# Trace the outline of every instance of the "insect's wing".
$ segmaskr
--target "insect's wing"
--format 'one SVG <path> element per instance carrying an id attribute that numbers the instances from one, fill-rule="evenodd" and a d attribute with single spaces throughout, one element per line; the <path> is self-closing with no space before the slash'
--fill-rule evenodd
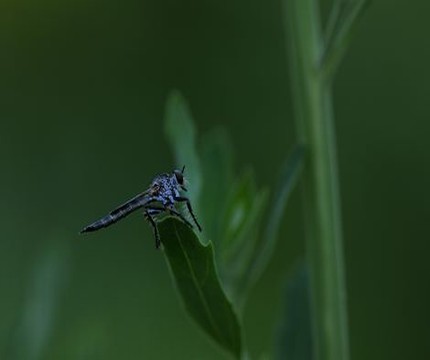
<path id="1" fill-rule="evenodd" d="M 91 224 L 81 230 L 81 233 L 95 231 L 101 228 L 106 227 L 114 223 L 128 215 L 134 211 L 144 206 L 148 202 L 150 198 L 148 192 L 144 192 L 136 196 L 125 203 L 121 205 L 112 211 L 107 215 Z"/>

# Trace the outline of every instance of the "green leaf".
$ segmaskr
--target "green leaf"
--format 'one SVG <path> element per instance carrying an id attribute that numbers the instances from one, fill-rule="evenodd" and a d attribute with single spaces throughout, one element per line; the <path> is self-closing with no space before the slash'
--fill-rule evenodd
<path id="1" fill-rule="evenodd" d="M 336 70 L 347 48 L 354 28 L 358 22 L 358 19 L 363 15 L 364 11 L 370 3 L 370 0 L 359 0 L 347 1 L 339 1 L 333 5 L 330 16 L 327 28 L 326 43 L 320 62 L 321 69 L 323 74 L 326 79 L 330 79 Z"/>
<path id="2" fill-rule="evenodd" d="M 227 133 L 222 128 L 214 130 L 203 136 L 200 147 L 200 152 L 202 169 L 203 185 L 200 207 L 201 216 L 205 225 L 205 230 L 203 235 L 208 239 L 219 242 L 222 238 L 223 225 L 223 214 L 225 210 L 228 199 L 228 195 L 231 189 L 233 181 L 233 162 L 232 147 Z M 217 242 L 214 247 L 218 247 Z"/>
<path id="3" fill-rule="evenodd" d="M 310 288 L 309 271 L 305 264 L 300 264 L 289 279 L 287 285 L 285 296 L 285 305 L 283 317 L 281 315 L 282 322 L 279 327 L 277 339 L 277 359 L 282 360 L 286 359 L 291 360 L 310 360 L 314 359 L 314 351 L 312 335 L 311 307 L 310 300 Z"/>
<path id="4" fill-rule="evenodd" d="M 260 226 L 266 207 L 268 196 L 268 190 L 265 188 L 259 191 L 255 191 L 252 195 L 252 199 L 243 200 L 243 202 L 239 199 L 235 207 L 235 211 L 240 214 L 245 210 L 246 213 L 238 231 L 231 239 L 224 253 L 225 260 L 236 262 L 236 269 L 238 266 L 238 260 L 242 258 L 242 262 L 249 261 L 255 247 L 260 234 Z"/>
<path id="5" fill-rule="evenodd" d="M 190 180 L 191 184 L 188 195 L 194 205 L 196 213 L 199 213 L 199 197 L 202 184 L 200 163 L 196 148 L 196 132 L 190 110 L 185 100 L 178 91 L 173 91 L 167 98 L 165 117 L 165 132 L 174 152 L 176 164 L 179 169 L 186 165 L 185 176 Z"/>
<path id="6" fill-rule="evenodd" d="M 70 244 L 64 234 L 60 233 L 52 235 L 52 240 L 45 245 L 42 253 L 38 255 L 27 280 L 25 296 L 16 326 L 11 332 L 11 342 L 9 346 L 6 350 L 5 358 L 10 359 L 39 359 L 44 358 L 51 339 L 54 335 L 56 330 L 56 324 L 55 320 L 61 305 L 61 296 L 67 283 L 70 272 Z"/>
<path id="7" fill-rule="evenodd" d="M 267 225 L 260 243 L 254 255 L 254 260 L 251 268 L 246 274 L 248 279 L 244 279 L 243 284 L 246 285 L 254 283 L 265 269 L 274 251 L 283 214 L 290 195 L 293 189 L 299 174 L 302 167 L 304 150 L 303 146 L 297 145 L 294 149 L 291 154 L 286 160 L 283 166 L 279 177 L 278 184 L 275 189 L 271 203 L 270 211 L 268 215 Z"/>
<path id="8" fill-rule="evenodd" d="M 260 226 L 267 203 L 268 191 L 265 189 L 258 191 L 253 172 L 247 171 L 238 180 L 230 192 L 228 203 L 224 216 L 224 230 L 221 245 L 219 250 L 222 274 L 222 278 L 227 287 L 226 289 L 236 303 L 240 305 L 246 293 L 242 291 L 242 280 L 248 270 L 260 233 Z"/>
<path id="9" fill-rule="evenodd" d="M 268 192 L 266 188 L 254 194 L 254 200 L 249 208 L 249 212 L 246 217 L 246 223 L 240 234 L 230 248 L 228 253 L 225 254 L 224 263 L 223 279 L 226 285 L 226 290 L 240 310 L 243 310 L 243 305 L 248 294 L 247 291 L 249 288 L 248 284 L 245 284 L 244 280 L 248 279 L 248 272 L 253 260 L 253 254 L 257 251 L 258 241 L 261 234 L 260 229 L 267 203 L 268 197 Z"/>
<path id="10" fill-rule="evenodd" d="M 168 218 L 159 224 L 160 237 L 170 269 L 186 309 L 191 317 L 196 321 L 207 334 L 221 346 L 235 356 L 235 358 L 240 359 L 242 349 L 241 344 L 241 330 L 238 319 L 220 284 L 215 266 L 213 248 L 211 242 L 206 245 L 201 244 L 193 231 L 179 220 Z"/>
<path id="11" fill-rule="evenodd" d="M 244 241 L 250 227 L 252 227 L 255 222 L 255 204 L 259 195 L 255 181 L 254 173 L 250 170 L 248 170 L 240 177 L 232 187 L 228 196 L 228 201 L 224 216 L 224 227 L 222 248 L 223 256 L 227 256 L 236 249 L 242 245 Z"/>

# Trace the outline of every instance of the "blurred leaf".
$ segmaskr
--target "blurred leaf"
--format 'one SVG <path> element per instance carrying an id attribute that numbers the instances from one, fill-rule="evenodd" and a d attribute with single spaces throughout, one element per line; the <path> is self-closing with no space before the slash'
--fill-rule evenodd
<path id="1" fill-rule="evenodd" d="M 202 195 L 200 201 L 200 210 L 205 226 L 205 237 L 213 241 L 219 241 L 222 237 L 223 220 L 224 222 L 223 214 L 225 210 L 229 194 L 233 181 L 233 158 L 230 140 L 224 129 L 217 129 L 203 136 L 200 148 L 201 148 L 202 173 L 203 181 Z"/>
<path id="2" fill-rule="evenodd" d="M 193 184 L 189 187 L 189 197 L 193 203 L 196 213 L 198 213 L 199 197 L 202 184 L 200 163 L 196 148 L 196 132 L 190 110 L 185 100 L 178 91 L 173 91 L 169 96 L 167 100 L 165 118 L 165 133 L 173 149 L 175 156 L 175 161 L 179 170 L 185 165 L 186 166 L 185 175 Z"/>
<path id="3" fill-rule="evenodd" d="M 191 317 L 220 345 L 239 359 L 241 355 L 241 330 L 238 319 L 220 284 L 215 266 L 213 249 L 211 241 L 208 245 L 202 245 L 192 230 L 180 221 L 172 218 L 168 218 L 159 224 L 160 236 L 168 263 L 184 304 Z"/>
<path id="4" fill-rule="evenodd" d="M 255 182 L 254 176 L 251 171 L 247 171 L 237 182 L 233 188 L 229 197 L 229 202 L 225 214 L 225 228 L 222 242 L 220 248 L 220 261 L 222 265 L 222 277 L 227 287 L 227 291 L 238 305 L 241 305 L 246 292 L 242 291 L 242 286 L 238 284 L 244 277 L 244 273 L 248 270 L 260 233 L 260 226 L 267 203 L 268 191 L 265 189 L 258 191 Z"/>
<path id="5" fill-rule="evenodd" d="M 260 235 L 260 227 L 266 207 L 268 196 L 268 189 L 262 189 L 254 194 L 252 200 L 246 210 L 247 212 L 239 234 L 237 234 L 234 240 L 230 242 L 229 246 L 225 254 L 225 260 L 233 263 L 236 273 L 245 271 L 245 265 L 248 264 L 254 251 L 258 239 Z M 243 205 L 239 203 L 238 206 Z"/>
<path id="6" fill-rule="evenodd" d="M 250 287 L 248 273 L 253 261 L 253 254 L 258 251 L 257 247 L 259 238 L 261 235 L 261 223 L 264 217 L 264 212 L 266 208 L 268 197 L 268 191 L 264 190 L 258 193 L 250 211 L 249 222 L 251 225 L 247 227 L 246 231 L 242 237 L 245 241 L 242 242 L 243 246 L 237 248 L 234 257 L 231 257 L 227 265 L 229 279 L 228 280 L 229 287 L 228 290 L 239 309 L 242 310 Z"/>
<path id="7" fill-rule="evenodd" d="M 367 7 L 370 3 L 370 0 L 353 0 L 351 1 L 340 1 L 334 4 L 331 11 L 326 38 L 326 46 L 321 61 L 321 66 L 324 76 L 329 79 L 332 77 L 338 66 L 347 48 L 350 41 L 351 35 L 355 26 Z"/>
<path id="8" fill-rule="evenodd" d="M 277 359 L 282 360 L 286 359 L 291 360 L 313 360 L 313 356 L 312 325 L 310 311 L 310 293 L 309 272 L 306 264 L 300 264 L 288 281 L 285 296 L 285 309 L 279 329 L 277 343 Z"/>
<path id="9" fill-rule="evenodd" d="M 238 179 L 232 187 L 228 195 L 227 206 L 224 215 L 224 229 L 222 239 L 222 255 L 225 256 L 232 252 L 234 248 L 237 248 L 244 240 L 243 235 L 246 231 L 247 227 L 251 226 L 250 221 L 250 211 L 252 208 L 257 192 L 257 187 L 255 181 L 253 171 L 248 170 Z"/>
<path id="10" fill-rule="evenodd" d="M 253 172 L 248 169 L 228 190 L 228 195 L 223 194 L 218 195 L 224 197 L 224 206 L 218 210 L 218 220 L 220 223 L 220 229 L 218 237 L 218 241 L 216 241 L 217 257 L 220 267 L 220 274 L 225 290 L 236 305 L 241 306 L 246 295 L 238 284 L 242 279 L 249 268 L 260 231 L 260 226 L 267 203 L 268 191 L 265 189 L 258 191 L 255 181 Z"/>
<path id="11" fill-rule="evenodd" d="M 55 321 L 61 296 L 68 279 L 70 250 L 68 242 L 64 241 L 65 236 L 55 236 L 55 243 L 51 242 L 37 258 L 29 277 L 26 291 L 25 300 L 16 331 L 9 350 L 8 359 L 33 360 L 44 358 L 44 353 L 55 330 Z M 58 239 L 63 239 L 59 243 Z"/>
<path id="12" fill-rule="evenodd" d="M 279 177 L 278 184 L 275 188 L 272 199 L 265 232 L 257 249 L 254 255 L 254 261 L 249 272 L 246 273 L 248 280 L 244 281 L 245 285 L 254 283 L 264 270 L 271 258 L 275 247 L 282 218 L 290 195 L 293 189 L 302 166 L 304 150 L 303 146 L 297 145 L 293 150 L 291 154 L 286 160 L 283 166 Z"/>

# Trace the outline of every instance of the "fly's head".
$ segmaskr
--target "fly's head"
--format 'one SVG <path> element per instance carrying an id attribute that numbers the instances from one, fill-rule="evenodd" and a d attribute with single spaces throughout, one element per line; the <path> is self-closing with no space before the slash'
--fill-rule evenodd
<path id="1" fill-rule="evenodd" d="M 187 191 L 185 186 L 186 180 L 183 174 L 184 170 L 184 166 L 181 170 L 175 170 L 171 173 L 165 173 L 157 176 L 153 181 L 149 190 L 150 196 L 159 197 L 167 200 L 172 202 L 174 197 L 180 196 L 180 191 Z"/>

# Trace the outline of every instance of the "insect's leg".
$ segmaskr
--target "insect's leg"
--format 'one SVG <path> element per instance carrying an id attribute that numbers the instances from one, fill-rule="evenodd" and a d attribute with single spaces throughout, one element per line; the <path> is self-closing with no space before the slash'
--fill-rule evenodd
<path id="1" fill-rule="evenodd" d="M 162 209 L 154 209 L 148 208 L 150 209 L 146 209 L 144 213 L 145 218 L 147 219 L 153 228 L 153 231 L 155 239 L 155 243 L 156 249 L 159 249 L 161 243 L 157 225 L 152 215 L 156 215 L 162 211 Z"/>
<path id="2" fill-rule="evenodd" d="M 186 203 L 188 210 L 192 217 L 200 232 L 201 231 L 202 231 L 201 227 L 198 222 L 196 218 L 192 209 L 191 203 L 187 197 L 183 197 L 179 196 L 180 197 L 175 197 L 175 200 L 179 202 L 186 202 Z"/>
<path id="3" fill-rule="evenodd" d="M 166 205 L 166 206 L 162 208 L 155 206 L 151 206 L 147 207 L 147 209 L 151 214 L 152 215 L 157 215 L 161 213 L 162 212 L 167 212 L 177 217 L 183 222 L 191 228 L 193 228 L 193 225 L 179 212 L 172 206 L 174 205 Z"/>
<path id="4" fill-rule="evenodd" d="M 180 219 L 187 225 L 191 228 L 193 228 L 193 226 L 182 214 L 172 207 L 168 207 L 166 211 L 167 211 L 174 215 Z"/>

